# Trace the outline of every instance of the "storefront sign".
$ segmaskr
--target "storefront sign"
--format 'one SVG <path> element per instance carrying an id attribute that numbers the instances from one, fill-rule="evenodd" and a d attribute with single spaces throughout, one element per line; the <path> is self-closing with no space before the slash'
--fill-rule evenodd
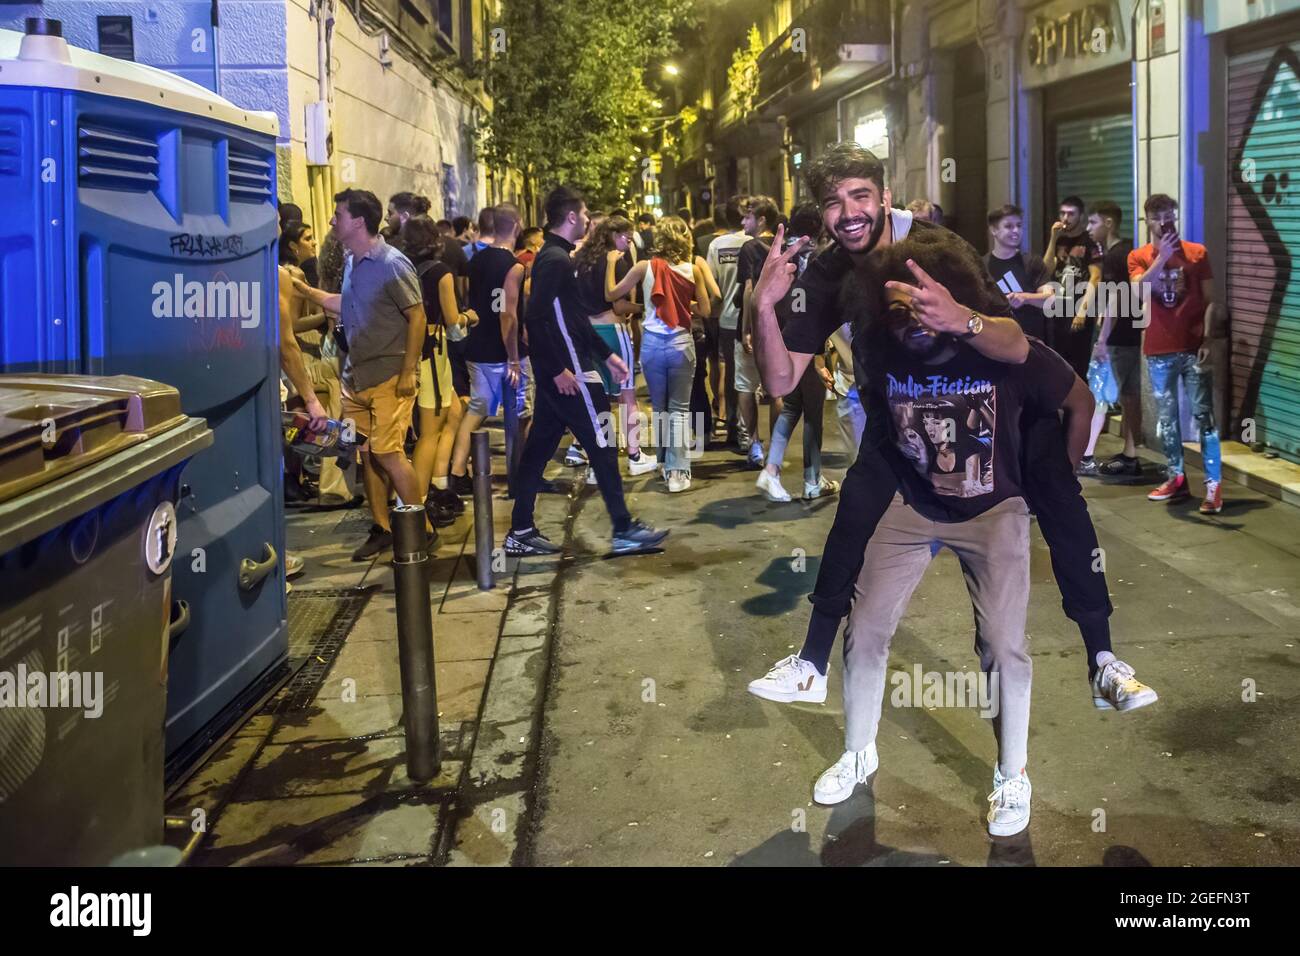
<path id="1" fill-rule="evenodd" d="M 1050 3 L 1028 13 L 1024 46 L 1024 85 L 1031 88 L 1125 62 L 1128 57 L 1128 43 L 1124 21 L 1116 1 L 1081 3 Z"/>

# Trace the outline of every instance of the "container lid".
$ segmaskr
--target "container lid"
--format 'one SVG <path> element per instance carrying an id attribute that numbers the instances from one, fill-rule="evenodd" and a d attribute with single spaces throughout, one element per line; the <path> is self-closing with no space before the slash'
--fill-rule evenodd
<path id="1" fill-rule="evenodd" d="M 210 118 L 274 136 L 279 134 L 279 121 L 274 112 L 243 109 L 198 84 L 161 69 L 104 55 L 67 44 L 63 37 L 49 31 L 27 35 L 16 31 L 0 29 L 0 85 L 55 89 L 97 94 L 130 100 Z"/>
<path id="2" fill-rule="evenodd" d="M 0 503 L 79 470 L 186 422 L 177 389 L 159 382 L 130 376 L 0 375 Z"/>

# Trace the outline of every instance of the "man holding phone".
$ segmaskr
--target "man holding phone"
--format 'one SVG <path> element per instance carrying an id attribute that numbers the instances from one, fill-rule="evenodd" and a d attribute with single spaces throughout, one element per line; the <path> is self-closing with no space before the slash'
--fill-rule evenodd
<path id="1" fill-rule="evenodd" d="M 1148 321 L 1143 346 L 1158 414 L 1157 428 L 1168 463 L 1166 481 L 1147 496 L 1152 501 L 1173 501 L 1190 495 L 1185 474 L 1178 397 L 1179 379 L 1184 383 L 1199 429 L 1207 492 L 1199 510 L 1204 514 L 1217 514 L 1222 510 L 1220 441 L 1214 417 L 1208 339 L 1216 308 L 1212 277 L 1206 246 L 1181 239 L 1178 233 L 1178 203 L 1167 194 L 1154 194 L 1145 202 L 1144 211 L 1152 241 L 1128 255 L 1129 278 L 1148 287 L 1150 293 Z"/>

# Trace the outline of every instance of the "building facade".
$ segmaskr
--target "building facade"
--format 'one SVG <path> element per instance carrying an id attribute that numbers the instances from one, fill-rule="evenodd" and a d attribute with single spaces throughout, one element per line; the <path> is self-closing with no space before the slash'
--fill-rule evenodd
<path id="1" fill-rule="evenodd" d="M 382 198 L 405 189 L 429 196 L 435 216 L 474 215 L 484 204 L 517 197 L 518 183 L 490 173 L 475 156 L 475 123 L 491 105 L 480 78 L 489 40 L 490 0 L 266 0 L 115 2 L 108 0 L 48 0 L 42 3 L 7 5 L 0 10 L 0 26 L 21 30 L 25 16 L 41 16 L 61 20 L 69 43 L 166 69 L 213 90 L 243 108 L 274 111 L 280 119 L 278 198 L 302 205 L 307 219 L 327 221 L 333 192 L 350 185 L 371 190 Z"/>

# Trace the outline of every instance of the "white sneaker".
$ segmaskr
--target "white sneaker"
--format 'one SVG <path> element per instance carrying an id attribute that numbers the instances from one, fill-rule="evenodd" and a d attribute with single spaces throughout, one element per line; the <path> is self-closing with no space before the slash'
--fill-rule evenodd
<path id="1" fill-rule="evenodd" d="M 637 476 L 651 472 L 658 467 L 658 463 L 657 458 L 642 451 L 639 457 L 634 460 L 629 457 L 628 462 L 628 471 L 631 476 Z"/>
<path id="2" fill-rule="evenodd" d="M 594 486 L 598 485 L 597 477 L 594 468 L 589 466 L 587 469 L 585 481 L 588 486 Z"/>
<path id="3" fill-rule="evenodd" d="M 567 451 L 564 461 L 565 466 L 576 467 L 582 465 L 588 464 L 588 460 L 587 456 L 580 446 L 572 444 Z"/>
<path id="4" fill-rule="evenodd" d="M 989 833 L 994 836 L 1009 836 L 1020 832 L 1027 827 L 1030 818 L 1031 784 L 1023 769 L 1017 777 L 1004 778 L 999 769 L 995 767 L 994 782 L 994 791 L 987 797 L 991 805 L 987 817 Z"/>
<path id="5" fill-rule="evenodd" d="M 1158 700 L 1158 696 L 1153 689 L 1137 680 L 1131 666 L 1117 659 L 1113 659 L 1099 669 L 1092 682 L 1094 706 L 1098 709 L 1113 709 L 1121 712 L 1145 706 Z"/>
<path id="6" fill-rule="evenodd" d="M 756 481 L 756 487 L 770 500 L 776 502 L 789 502 L 793 499 L 784 488 L 779 477 L 773 475 L 763 468 Z"/>
<path id="7" fill-rule="evenodd" d="M 804 497 L 807 499 L 815 499 L 821 497 L 832 496 L 838 493 L 840 487 L 839 483 L 827 478 L 824 475 L 819 477 L 819 482 L 815 484 L 805 482 L 804 489 Z"/>
<path id="8" fill-rule="evenodd" d="M 842 802 L 851 796 L 857 784 L 866 782 L 871 775 L 878 769 L 879 761 L 876 747 L 874 742 L 862 751 L 846 751 L 838 761 L 821 775 L 814 787 L 814 802 L 823 805 L 834 805 Z"/>
<path id="9" fill-rule="evenodd" d="M 667 473 L 667 488 L 670 493 L 677 493 L 687 491 L 691 486 L 691 476 L 687 472 L 680 470 L 675 470 Z"/>
<path id="10" fill-rule="evenodd" d="M 827 695 L 827 677 L 819 674 L 813 664 L 796 655 L 792 655 L 774 664 L 766 675 L 749 683 L 747 690 L 758 697 L 777 702 L 791 702 L 800 701 L 824 703 Z"/>

